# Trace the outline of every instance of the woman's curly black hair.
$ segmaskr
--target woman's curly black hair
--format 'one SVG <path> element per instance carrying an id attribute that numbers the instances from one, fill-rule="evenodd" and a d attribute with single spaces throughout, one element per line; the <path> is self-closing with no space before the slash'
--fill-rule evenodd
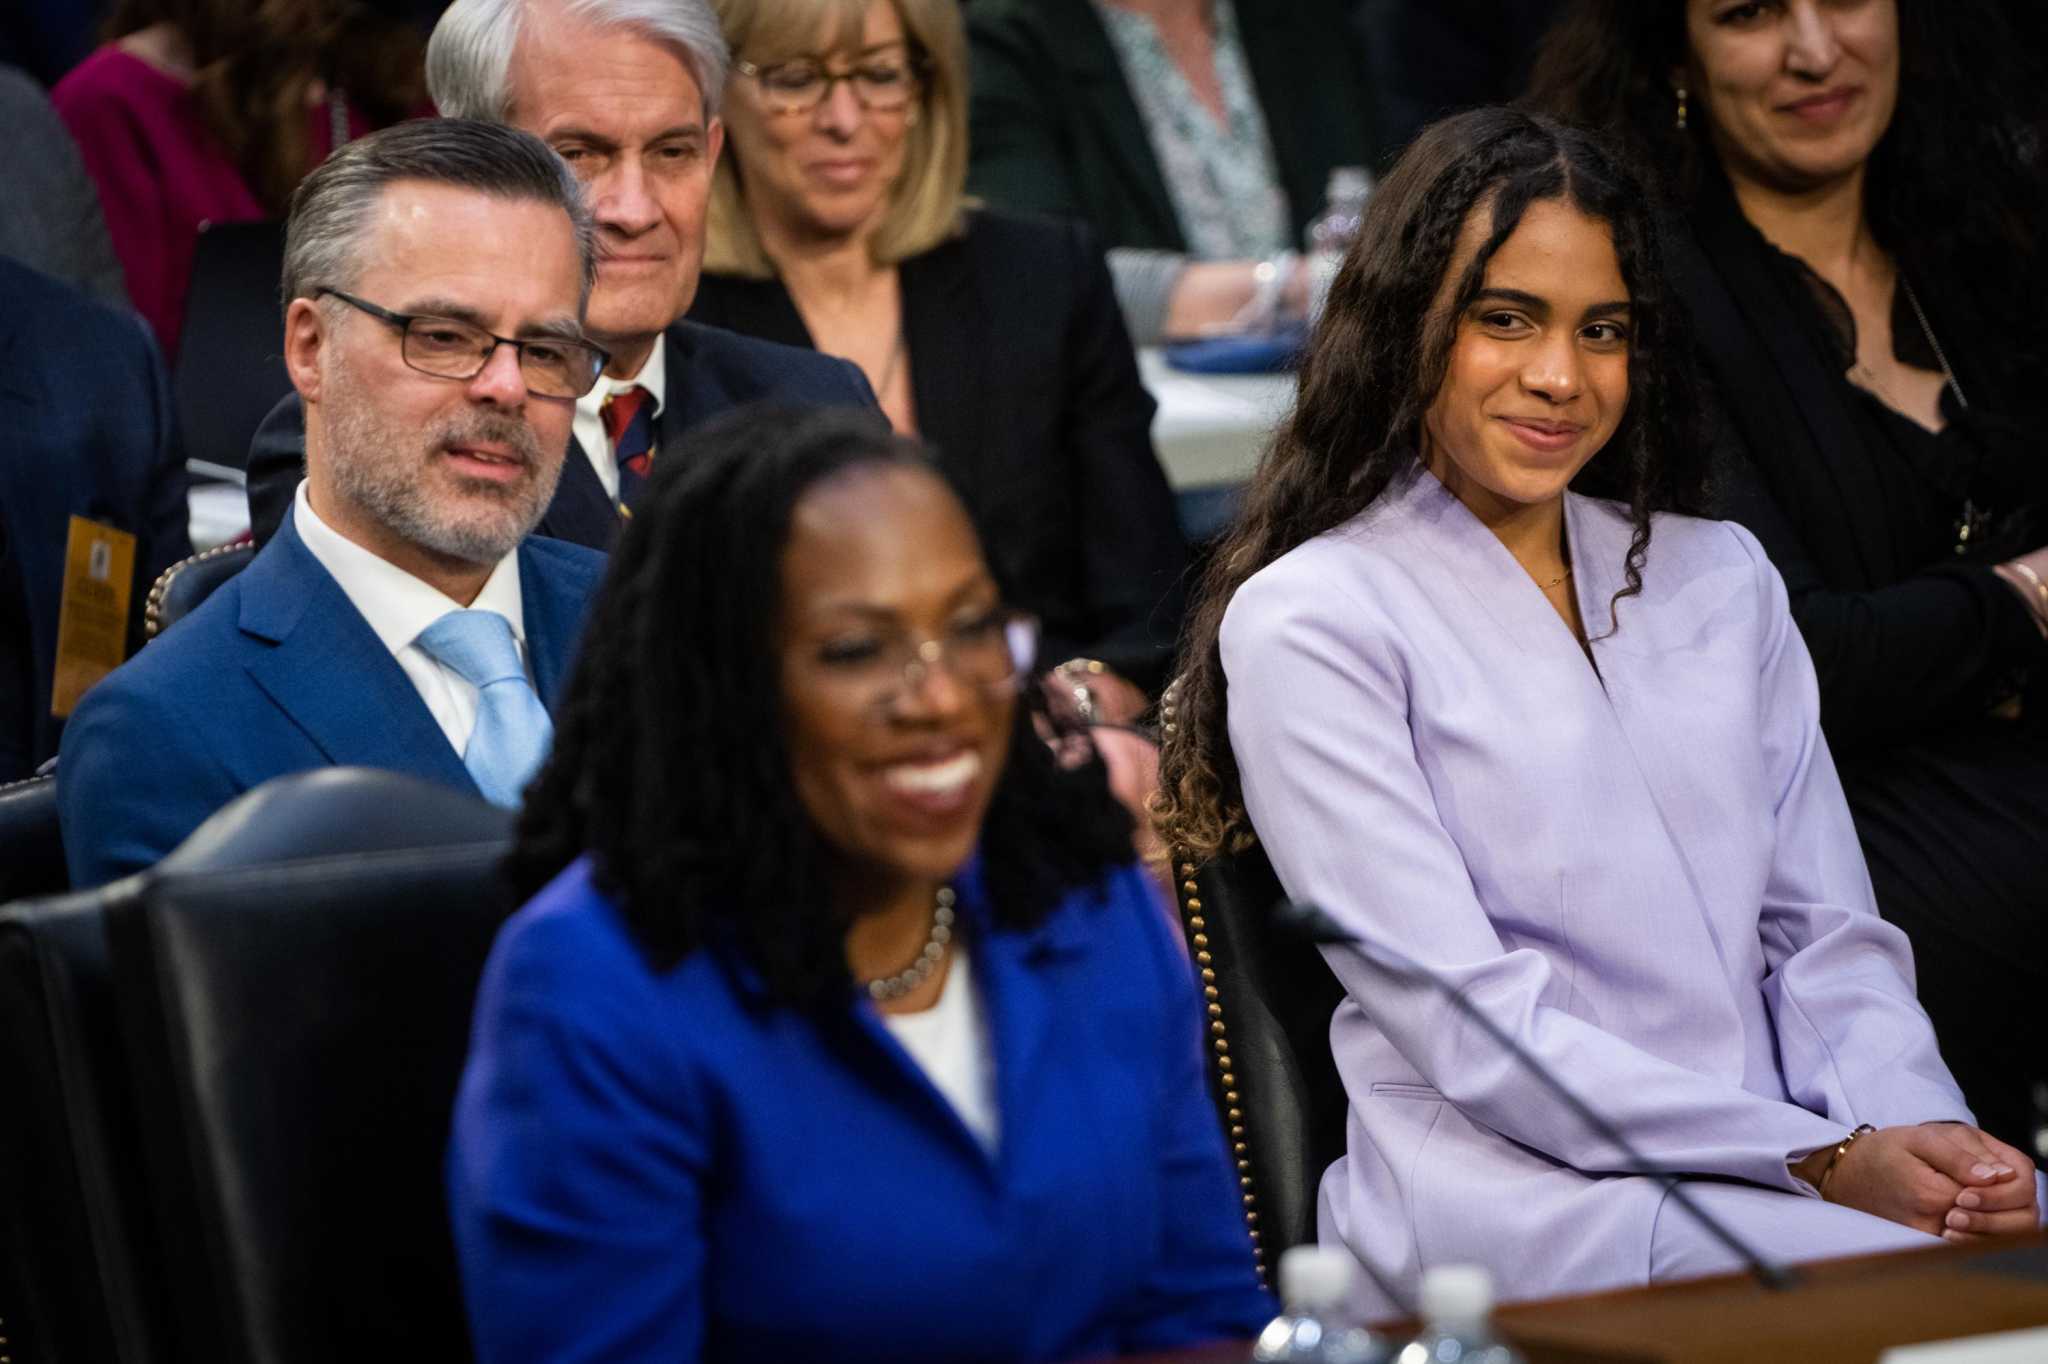
<path id="1" fill-rule="evenodd" d="M 1681 306 L 1667 288 L 1661 230 L 1641 180 L 1597 137 L 1543 116 L 1490 107 L 1444 119 L 1422 132 L 1369 201 L 1358 237 L 1339 268 L 1301 369 L 1297 401 L 1245 490 L 1240 513 L 1208 565 L 1188 627 L 1154 812 L 1175 855 L 1202 861 L 1246 840 L 1238 772 L 1226 731 L 1226 688 L 1218 641 L 1223 615 L 1239 586 L 1283 554 L 1361 513 L 1421 457 L 1424 417 L 1444 377 L 1458 322 L 1484 283 L 1487 265 L 1533 202 L 1564 201 L 1609 227 L 1632 307 L 1628 405 L 1617 430 L 1574 480 L 1575 490 L 1624 502 L 1635 529 L 1625 563 L 1625 585 L 1610 605 L 1608 628 L 1618 628 L 1618 602 L 1640 591 L 1653 512 L 1701 510 L 1705 503 L 1707 453 L 1699 434 L 1699 398 Z M 1480 207 L 1491 207 L 1491 231 L 1442 307 L 1437 300 L 1467 218 Z"/>
<path id="2" fill-rule="evenodd" d="M 2039 307 L 2048 299 L 2048 267 L 2041 254 L 2043 223 L 2048 220 L 2048 150 L 2045 146 L 2039 57 L 2016 32 L 2004 5 L 1990 0 L 1896 0 L 1900 50 L 1899 92 L 1892 122 L 1869 158 L 1865 210 L 1873 237 L 1911 279 L 1937 281 L 2011 342 L 1996 354 L 2013 378 L 2032 383 L 2048 358 L 2034 338 Z M 1708 116 L 1695 93 L 1687 129 L 1677 128 L 1672 74 L 1689 60 L 1684 0 L 1575 0 L 1550 31 L 1537 57 L 1524 105 L 1612 136 L 1661 180 L 1663 191 L 1682 206 L 1717 165 Z"/>
<path id="3" fill-rule="evenodd" d="M 719 417 L 658 461 L 595 601 L 557 719 L 553 752 L 528 794 L 506 871 L 518 894 L 529 897 L 578 856 L 591 855 L 595 885 L 616 900 L 648 960 L 660 970 L 710 942 L 729 944 L 752 962 L 777 1000 L 798 1005 L 826 1001 L 851 985 L 843 947 L 846 923 L 834 908 L 831 852 L 798 800 L 783 735 L 776 635 L 785 547 L 794 510 L 809 490 L 863 466 L 912 466 L 938 474 L 918 443 L 894 436 L 878 413 L 854 409 L 789 409 L 755 406 Z M 1130 818 L 1110 795 L 1099 762 L 1065 771 L 1036 735 L 1030 706 L 1020 703 L 1008 758 L 983 825 L 980 848 L 985 883 L 997 923 L 1025 927 L 1043 917 L 1064 893 L 1133 858 Z"/>

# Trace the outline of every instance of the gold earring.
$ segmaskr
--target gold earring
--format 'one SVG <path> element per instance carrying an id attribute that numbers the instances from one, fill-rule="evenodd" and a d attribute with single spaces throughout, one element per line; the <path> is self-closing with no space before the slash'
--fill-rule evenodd
<path id="1" fill-rule="evenodd" d="M 1675 126 L 1678 131 L 1683 132 L 1688 131 L 1689 123 L 1688 90 L 1684 85 L 1679 85 L 1676 89 L 1676 107 Z"/>

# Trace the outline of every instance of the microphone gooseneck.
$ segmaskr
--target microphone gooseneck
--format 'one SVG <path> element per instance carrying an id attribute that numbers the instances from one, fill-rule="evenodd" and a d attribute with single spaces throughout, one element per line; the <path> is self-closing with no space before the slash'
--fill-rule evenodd
<path id="1" fill-rule="evenodd" d="M 1619 1150 L 1636 1168 L 1631 1172 L 1657 1180 L 1677 1206 L 1743 1262 L 1756 1282 L 1771 1290 L 1786 1290 L 1798 1281 L 1792 1269 L 1766 1259 L 1691 1197 L 1680 1173 L 1668 1170 L 1647 1159 L 1619 1130 L 1470 999 L 1463 988 L 1454 986 L 1432 969 L 1390 947 L 1365 938 L 1342 925 L 1317 905 L 1283 898 L 1275 907 L 1272 921 L 1285 932 L 1312 943 L 1347 946 L 1358 950 L 1383 971 L 1425 983 L 1446 997 L 1462 1015 L 1473 1022 L 1601 1138 Z"/>

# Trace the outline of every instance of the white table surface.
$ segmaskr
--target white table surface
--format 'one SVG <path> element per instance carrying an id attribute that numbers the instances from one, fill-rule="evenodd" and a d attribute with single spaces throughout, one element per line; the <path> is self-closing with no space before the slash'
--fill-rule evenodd
<path id="1" fill-rule="evenodd" d="M 1141 380 L 1159 404 L 1152 429 L 1155 448 L 1175 492 L 1237 484 L 1249 477 L 1269 437 L 1293 400 L 1296 384 L 1294 374 L 1224 375 L 1190 373 L 1169 368 L 1159 348 L 1141 348 L 1138 353 Z"/>
<path id="2" fill-rule="evenodd" d="M 226 542 L 249 528 L 250 520 L 246 492 L 241 485 L 219 482 L 202 482 L 195 479 L 189 492 L 190 532 L 195 551 L 203 551 Z"/>

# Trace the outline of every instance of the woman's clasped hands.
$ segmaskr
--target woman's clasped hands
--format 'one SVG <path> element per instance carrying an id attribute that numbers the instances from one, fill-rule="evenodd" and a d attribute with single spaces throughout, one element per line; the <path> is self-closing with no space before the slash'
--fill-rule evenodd
<path id="1" fill-rule="evenodd" d="M 1960 1243 L 2032 1233 L 2041 1227 L 2034 1167 L 2019 1150 L 1972 1126 L 1952 1121 L 1882 1128 L 1864 1133 L 1844 1149 L 1831 1172 L 1826 1167 L 1836 1148 L 1824 1148 L 1794 1165 L 1794 1172 L 1822 1189 L 1823 1198 Z"/>

